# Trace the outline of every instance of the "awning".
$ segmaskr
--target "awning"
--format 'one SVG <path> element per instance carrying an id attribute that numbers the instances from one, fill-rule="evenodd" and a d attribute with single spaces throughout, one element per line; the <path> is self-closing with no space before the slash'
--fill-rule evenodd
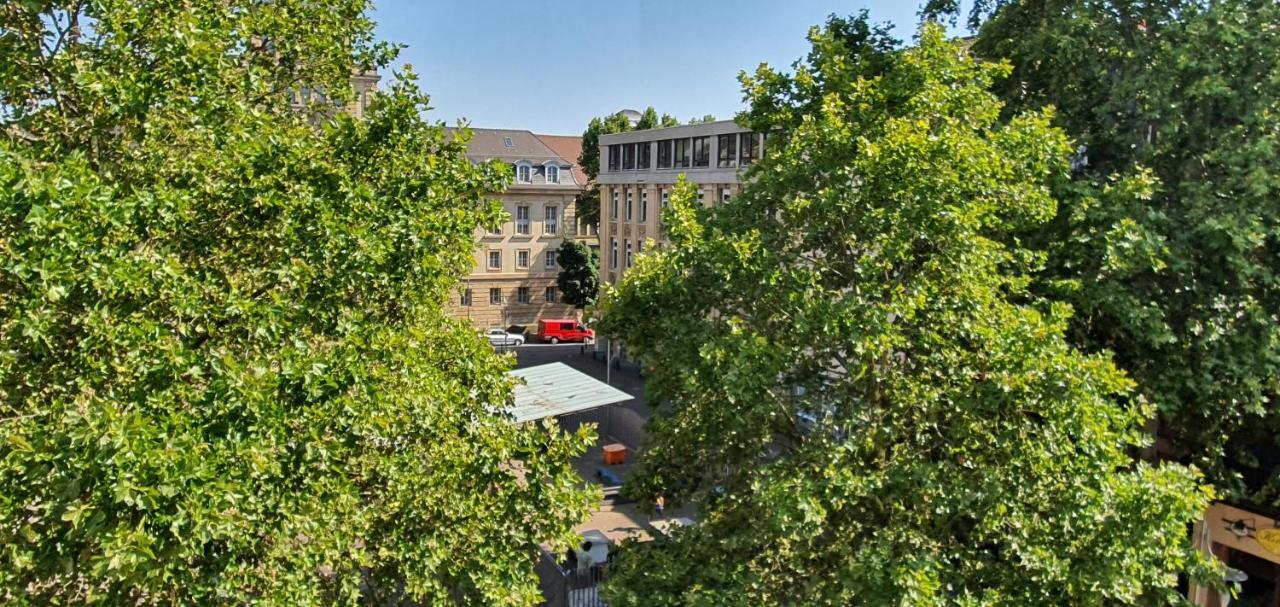
<path id="1" fill-rule="evenodd" d="M 508 409 L 519 423 L 588 410 L 630 400 L 632 396 L 593 378 L 562 363 L 553 363 L 509 371 L 509 375 L 525 379 L 525 385 L 517 385 L 514 390 L 514 405 Z"/>

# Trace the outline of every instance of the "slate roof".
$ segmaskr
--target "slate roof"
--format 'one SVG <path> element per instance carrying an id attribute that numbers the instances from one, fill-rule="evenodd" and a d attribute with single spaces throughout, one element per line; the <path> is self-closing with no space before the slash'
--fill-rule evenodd
<path id="1" fill-rule="evenodd" d="M 472 128 L 467 154 L 474 162 L 481 162 L 495 159 L 511 164 L 524 160 L 533 165 L 534 173 L 534 185 L 585 187 L 588 180 L 576 165 L 581 146 L 581 138 L 553 136 L 539 136 L 527 130 Z M 560 184 L 545 184 L 540 179 L 547 161 L 557 161 L 561 169 Z M 577 153 L 571 146 L 567 139 L 577 139 Z M 542 137 L 550 138 L 557 149 L 548 144 Z M 457 129 L 449 128 L 450 136 Z M 507 139 L 512 143 L 508 147 Z"/>
<path id="2" fill-rule="evenodd" d="M 536 135 L 546 145 L 562 158 L 573 164 L 572 172 L 577 183 L 584 185 L 588 183 L 588 179 L 577 163 L 581 155 L 583 145 L 582 136 L 572 136 L 544 135 L 540 134 Z"/>

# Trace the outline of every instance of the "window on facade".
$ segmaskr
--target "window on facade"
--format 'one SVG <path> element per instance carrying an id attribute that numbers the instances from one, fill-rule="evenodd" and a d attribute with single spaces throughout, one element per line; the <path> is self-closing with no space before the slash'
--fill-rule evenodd
<path id="1" fill-rule="evenodd" d="M 646 223 L 647 221 L 648 214 L 647 191 L 642 191 L 640 195 L 640 206 L 639 219 L 640 223 Z"/>
<path id="2" fill-rule="evenodd" d="M 611 219 L 617 219 L 619 210 L 619 195 L 617 190 L 613 190 L 611 198 Z"/>
<path id="3" fill-rule="evenodd" d="M 544 258 L 544 264 L 546 268 L 555 268 L 557 265 L 557 251 L 546 251 Z"/>
<path id="4" fill-rule="evenodd" d="M 516 167 L 516 181 L 522 183 L 532 183 L 532 169 L 531 165 L 519 164 Z"/>
<path id="5" fill-rule="evenodd" d="M 528 268 L 530 260 L 530 252 L 527 250 L 518 250 L 516 258 L 516 264 L 518 268 Z"/>
<path id="6" fill-rule="evenodd" d="M 637 146 L 634 144 L 625 144 L 623 147 L 623 151 L 622 170 L 634 170 L 636 167 L 636 158 Z"/>
<path id="7" fill-rule="evenodd" d="M 698 194 L 697 201 L 700 206 L 704 204 L 704 200 L 705 190 L 699 189 Z"/>
<path id="8" fill-rule="evenodd" d="M 551 286 L 545 288 L 544 296 L 546 303 L 557 303 L 557 294 L 556 287 L 549 287 Z"/>
<path id="9" fill-rule="evenodd" d="M 610 239 L 610 265 L 611 269 L 617 269 L 618 265 L 618 248 L 616 239 Z"/>
<path id="10" fill-rule="evenodd" d="M 501 288 L 489 288 L 489 301 L 491 305 L 501 305 L 502 301 Z"/>
<path id="11" fill-rule="evenodd" d="M 669 190 L 665 189 L 661 189 L 661 200 L 660 204 L 662 209 L 666 209 L 669 204 Z"/>
<path id="12" fill-rule="evenodd" d="M 524 304 L 529 303 L 529 287 L 518 287 L 517 290 L 517 298 L 516 296 L 517 303 Z"/>
<path id="13" fill-rule="evenodd" d="M 516 234 L 526 235 L 530 234 L 530 208 L 526 205 L 521 205 L 516 208 Z"/>
<path id="14" fill-rule="evenodd" d="M 699 137 L 692 140 L 693 158 L 693 167 L 708 167 L 710 159 L 710 137 Z"/>
<path id="15" fill-rule="evenodd" d="M 466 289 L 462 291 L 460 299 L 460 305 L 464 307 L 472 307 L 472 289 Z"/>
<path id="16" fill-rule="evenodd" d="M 657 142 L 657 169 L 668 169 L 672 167 L 672 150 L 673 140 L 663 140 Z"/>
<path id="17" fill-rule="evenodd" d="M 637 254 L 639 254 L 643 253 L 644 243 L 644 241 L 637 241 Z"/>
<path id="18" fill-rule="evenodd" d="M 627 240 L 625 244 L 626 256 L 625 263 L 625 267 L 629 269 L 633 264 L 633 259 L 632 246 L 631 241 Z"/>
<path id="19" fill-rule="evenodd" d="M 645 142 L 637 144 L 637 170 L 646 170 L 650 169 L 651 163 L 651 142 Z"/>
<path id="20" fill-rule="evenodd" d="M 631 221 L 633 217 L 633 192 L 629 189 L 626 194 L 626 211 L 625 218 L 627 221 Z"/>
<path id="21" fill-rule="evenodd" d="M 689 139 L 678 139 L 673 141 L 674 154 L 673 159 L 673 168 L 689 168 L 691 156 L 690 150 L 691 144 Z"/>
<path id="22" fill-rule="evenodd" d="M 490 235 L 498 236 L 502 235 L 503 227 L 501 223 L 498 223 L 494 225 L 487 228 L 487 233 Z"/>
<path id="23" fill-rule="evenodd" d="M 757 138 L 755 133 L 740 133 L 740 146 L 739 162 L 741 166 L 746 166 L 759 160 L 760 156 L 760 147 L 757 142 Z"/>
<path id="24" fill-rule="evenodd" d="M 730 168 L 736 166 L 737 158 L 737 141 L 738 137 L 736 134 L 719 135 L 717 142 L 718 147 L 717 156 L 717 164 L 718 168 Z"/>
<path id="25" fill-rule="evenodd" d="M 545 177 L 546 183 L 553 184 L 559 183 L 559 166 L 549 165 L 545 167 Z"/>
<path id="26" fill-rule="evenodd" d="M 721 203 L 726 203 L 730 201 L 731 195 L 730 191 L 727 189 L 722 190 Z"/>
<path id="27" fill-rule="evenodd" d="M 544 209 L 544 233 L 549 234 L 555 234 L 558 230 L 558 206 L 546 206 Z"/>
<path id="28" fill-rule="evenodd" d="M 488 252 L 488 268 L 492 270 L 501 269 L 501 252 L 496 250 L 492 250 Z"/>
<path id="29" fill-rule="evenodd" d="M 621 145 L 616 144 L 608 146 L 608 171 L 615 172 L 620 169 L 621 151 Z"/>

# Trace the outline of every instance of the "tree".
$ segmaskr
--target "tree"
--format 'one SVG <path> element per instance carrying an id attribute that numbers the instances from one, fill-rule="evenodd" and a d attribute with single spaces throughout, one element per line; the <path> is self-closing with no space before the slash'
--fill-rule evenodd
<path id="1" fill-rule="evenodd" d="M 571 304 L 580 309 L 595 303 L 599 291 L 598 262 L 597 254 L 584 242 L 566 239 L 559 248 L 557 254 L 557 262 L 560 267 L 560 271 L 557 277 L 557 286 L 564 302 Z"/>
<path id="2" fill-rule="evenodd" d="M 0 329 L 0 603 L 11 604 L 436 604 L 531 605 L 540 601 L 532 560 L 542 542 L 567 540 L 589 504 L 568 461 L 585 448 L 586 435 L 516 425 L 498 411 L 510 400 L 509 364 L 442 308 L 471 263 L 475 229 L 499 219 L 502 209 L 484 193 L 503 189 L 507 171 L 467 161 L 464 130 L 451 140 L 440 125 L 422 121 L 427 102 L 407 72 L 375 98 L 363 122 L 339 115 L 313 95 L 312 115 L 291 107 L 288 91 L 303 88 L 348 100 L 353 66 L 385 66 L 395 50 L 373 42 L 365 1 L 299 2 L 131 0 L 9 3 L 0 12 Z"/>
<path id="3" fill-rule="evenodd" d="M 678 120 L 664 113 L 660 118 L 651 105 L 642 114 L 641 118 L 634 127 L 628 118 L 620 112 L 603 117 L 592 118 L 584 132 L 582 151 L 578 160 L 578 164 L 587 176 L 590 183 L 586 189 L 576 197 L 575 207 L 578 217 L 594 226 L 599 226 L 599 191 L 593 186 L 600 169 L 599 139 L 600 135 L 663 127 L 678 126 Z"/>
<path id="4" fill-rule="evenodd" d="M 715 122 L 716 120 L 715 116 L 710 114 L 706 114 L 700 118 L 691 118 L 687 123 L 691 125 L 705 123 Z"/>
<path id="5" fill-rule="evenodd" d="M 970 16 L 983 24 L 974 51 L 988 58 L 1007 58 L 1015 65 L 1012 77 L 998 91 L 1013 112 L 1052 104 L 1059 108 L 1058 122 L 1081 143 L 1081 153 L 1073 179 L 1059 190 L 1063 204 L 1054 220 L 1020 237 L 1048 251 L 1047 265 L 1033 289 L 1042 296 L 1070 301 L 1080 312 L 1072 323 L 1071 340 L 1085 350 L 1114 350 L 1117 363 L 1137 380 L 1142 393 L 1159 406 L 1158 432 L 1167 456 L 1203 466 L 1220 491 L 1236 499 L 1280 505 L 1280 411 L 1273 404 L 1280 392 L 1280 326 L 1274 314 L 1280 307 L 1280 197 L 1280 115 L 1274 102 L 1280 95 L 1280 5 L 1264 0 L 1193 1 L 1187 0 L 1126 4 L 1076 0 L 998 2 Z M 1146 182 L 1144 199 L 1115 194 L 1135 178 Z"/>
<path id="6" fill-rule="evenodd" d="M 1064 340 L 1070 308 L 1027 299 L 1026 285 L 1039 257 L 1002 237 L 1053 217 L 1052 184 L 1066 179 L 1073 150 L 1048 111 L 1026 112 L 1001 125 L 999 104 L 988 88 L 1009 66 L 972 60 L 935 25 L 922 28 L 918 47 L 895 53 L 850 55 L 849 50 L 894 47 L 883 31 L 867 26 L 863 19 L 836 19 L 811 34 L 813 50 L 792 76 L 764 67 L 743 82 L 752 109 L 739 119 L 753 130 L 771 132 L 769 155 L 747 172 L 748 186 L 729 204 L 705 209 L 688 183 L 676 187 L 665 220 L 672 243 L 641 258 L 606 305 L 601 328 L 652 370 L 645 391 L 661 405 L 650 422 L 651 445 L 628 492 L 697 504 L 700 522 L 667 538 L 621 551 L 605 590 L 611 605 L 1133 605 L 1175 600 L 1178 572 L 1204 574 L 1203 559 L 1190 548 L 1185 526 L 1203 511 L 1207 496 L 1188 467 L 1133 462 L 1129 450 L 1141 444 L 1144 404 L 1128 398 L 1133 386 L 1104 354 L 1082 354 Z"/>

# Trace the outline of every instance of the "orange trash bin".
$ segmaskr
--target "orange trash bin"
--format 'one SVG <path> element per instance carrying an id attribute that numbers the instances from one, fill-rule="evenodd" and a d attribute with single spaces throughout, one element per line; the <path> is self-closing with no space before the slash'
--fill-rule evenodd
<path id="1" fill-rule="evenodd" d="M 624 444 L 614 443 L 603 446 L 603 460 L 606 465 L 617 465 L 625 463 L 626 459 L 626 448 Z"/>

